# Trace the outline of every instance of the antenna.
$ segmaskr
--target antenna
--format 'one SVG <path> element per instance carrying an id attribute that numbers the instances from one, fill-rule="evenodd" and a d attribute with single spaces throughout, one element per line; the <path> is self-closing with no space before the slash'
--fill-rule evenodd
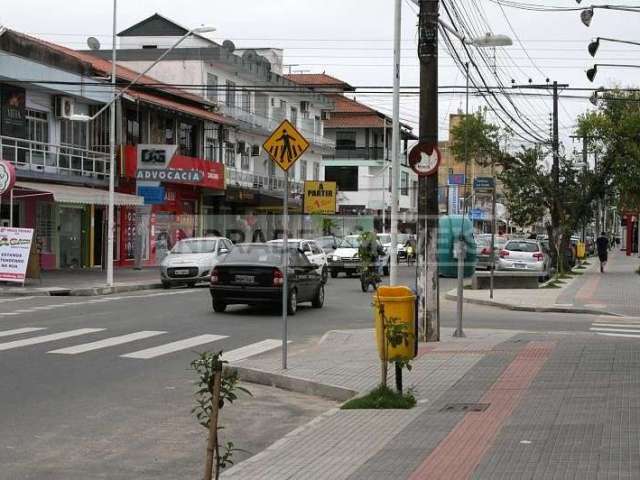
<path id="1" fill-rule="evenodd" d="M 87 44 L 90 49 L 94 51 L 99 50 L 100 50 L 101 46 L 101 45 L 99 41 L 96 37 L 90 36 L 87 40 Z"/>

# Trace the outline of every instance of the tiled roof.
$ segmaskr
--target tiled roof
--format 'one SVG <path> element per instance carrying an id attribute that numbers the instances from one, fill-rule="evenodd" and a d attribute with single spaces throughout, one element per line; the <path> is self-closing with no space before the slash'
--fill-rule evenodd
<path id="1" fill-rule="evenodd" d="M 294 83 L 307 86 L 310 88 L 316 87 L 320 88 L 327 87 L 338 87 L 343 91 L 355 91 L 355 88 L 343 81 L 329 75 L 324 73 L 320 74 L 288 74 L 283 76 Z"/>
<path id="2" fill-rule="evenodd" d="M 384 128 L 384 123 L 383 119 L 377 116 L 367 115 L 360 115 L 356 114 L 350 115 L 336 114 L 332 114 L 330 119 L 325 121 L 325 128 Z M 388 122 L 386 126 L 390 126 Z"/>

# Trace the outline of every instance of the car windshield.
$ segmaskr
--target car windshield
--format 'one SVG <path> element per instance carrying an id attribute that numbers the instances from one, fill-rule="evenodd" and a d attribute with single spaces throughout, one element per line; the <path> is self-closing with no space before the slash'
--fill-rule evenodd
<path id="1" fill-rule="evenodd" d="M 275 264 L 277 265 L 282 263 L 282 257 L 283 247 L 271 244 L 257 244 L 253 245 L 241 244 L 236 246 L 226 257 L 224 263 L 232 263 L 236 262 L 240 263 L 261 264 Z"/>
<path id="2" fill-rule="evenodd" d="M 378 237 L 379 241 L 383 244 L 387 244 L 391 243 L 391 235 L 389 234 L 379 234 Z"/>
<path id="3" fill-rule="evenodd" d="M 316 239 L 316 243 L 322 248 L 332 248 L 335 244 L 339 243 L 340 240 L 334 237 L 324 237 Z"/>
<path id="4" fill-rule="evenodd" d="M 538 243 L 518 241 L 509 241 L 505 246 L 505 250 L 517 252 L 535 252 L 539 251 Z"/>
<path id="5" fill-rule="evenodd" d="M 360 241 L 359 237 L 346 237 L 339 243 L 338 248 L 359 248 L 360 242 Z"/>
<path id="6" fill-rule="evenodd" d="M 185 239 L 179 241 L 173 248 L 171 251 L 172 254 L 192 254 L 211 253 L 215 251 L 217 240 L 197 239 Z"/>

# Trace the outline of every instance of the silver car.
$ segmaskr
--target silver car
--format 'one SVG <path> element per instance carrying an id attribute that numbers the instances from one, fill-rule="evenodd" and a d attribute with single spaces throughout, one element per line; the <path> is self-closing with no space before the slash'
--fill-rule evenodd
<path id="1" fill-rule="evenodd" d="M 532 271 L 543 273 L 545 278 L 550 276 L 551 272 L 551 260 L 549 254 L 541 243 L 536 240 L 526 240 L 509 240 L 500 251 L 497 266 L 498 270 L 509 270 Z"/>
<path id="2" fill-rule="evenodd" d="M 193 286 L 199 282 L 208 281 L 212 270 L 233 248 L 232 242 L 226 238 L 216 237 L 205 237 L 201 238 L 192 238 L 180 240 L 162 261 L 160 271 L 162 284 L 165 289 L 175 285 L 184 285 Z"/>

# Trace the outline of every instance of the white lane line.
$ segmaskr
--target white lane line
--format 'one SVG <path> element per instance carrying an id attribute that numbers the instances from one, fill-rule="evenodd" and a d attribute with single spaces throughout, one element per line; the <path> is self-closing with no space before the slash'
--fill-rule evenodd
<path id="1" fill-rule="evenodd" d="M 51 305 L 47 305 L 45 306 L 41 306 L 31 307 L 31 310 L 34 311 L 43 310 L 47 310 L 53 308 Z"/>
<path id="2" fill-rule="evenodd" d="M 26 328 L 22 328 L 10 330 L 0 331 L 0 337 L 10 336 L 15 335 L 26 333 L 29 333 L 42 330 L 44 330 L 47 328 L 28 327 L 24 327 Z"/>
<path id="3" fill-rule="evenodd" d="M 23 313 L 29 313 L 33 312 L 33 309 L 31 308 L 27 309 L 23 309 L 15 310 L 12 312 L 18 314 Z"/>
<path id="4" fill-rule="evenodd" d="M 26 346 L 49 342 L 78 336 L 98 332 L 105 330 L 104 328 L 83 328 L 59 333 L 29 338 L 28 339 L 18 340 L 10 342 L 0 343 L 0 351 L 12 349 Z"/>
<path id="5" fill-rule="evenodd" d="M 609 336 L 616 337 L 635 338 L 640 338 L 640 334 L 636 335 L 631 334 L 619 333 L 596 333 L 599 335 Z"/>
<path id="6" fill-rule="evenodd" d="M 640 334 L 640 329 L 630 329 L 608 328 L 590 328 L 590 331 L 601 332 L 609 332 L 630 333 L 635 333 Z"/>
<path id="7" fill-rule="evenodd" d="M 226 336 L 206 334 L 174 342 L 147 349 L 126 354 L 120 356 L 126 358 L 145 359 L 149 359 L 200 345 L 217 341 L 222 339 L 229 338 Z"/>
<path id="8" fill-rule="evenodd" d="M 0 300 L 0 305 L 7 303 L 19 301 L 22 301 L 31 300 L 35 298 L 45 298 L 41 296 L 40 297 L 34 296 L 26 296 L 24 297 L 9 298 Z"/>
<path id="9" fill-rule="evenodd" d="M 3 312 L 5 313 L 0 313 L 0 316 L 11 316 L 20 315 L 19 313 L 11 312 Z"/>
<path id="10" fill-rule="evenodd" d="M 271 350 L 282 347 L 282 340 L 268 339 L 251 344 L 223 353 L 222 358 L 223 361 L 234 362 Z"/>
<path id="11" fill-rule="evenodd" d="M 47 352 L 48 353 L 73 355 L 118 345 L 159 335 L 166 333 L 165 331 L 141 331 L 139 332 L 113 337 L 93 342 L 60 349 Z"/>
<path id="12" fill-rule="evenodd" d="M 640 323 L 628 323 L 624 324 L 612 323 L 593 323 L 592 326 L 595 327 L 606 327 L 627 328 L 634 328 L 636 327 L 640 329 Z"/>

